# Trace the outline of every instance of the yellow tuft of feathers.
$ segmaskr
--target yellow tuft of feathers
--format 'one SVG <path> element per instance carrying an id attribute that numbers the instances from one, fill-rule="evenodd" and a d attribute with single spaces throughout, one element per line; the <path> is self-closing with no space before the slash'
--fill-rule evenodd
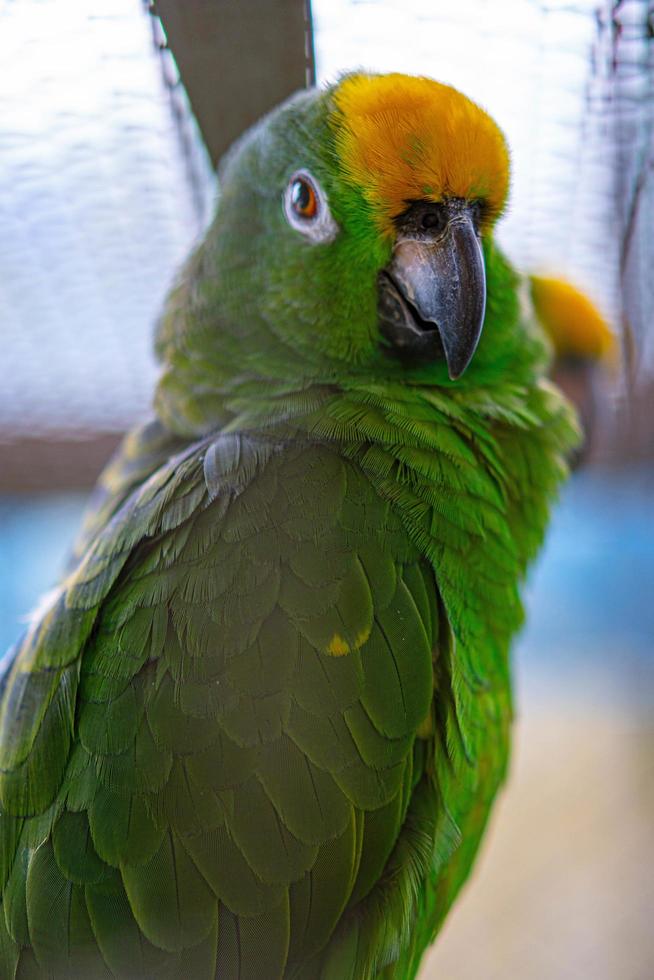
<path id="1" fill-rule="evenodd" d="M 491 226 L 505 205 L 509 184 L 509 157 L 504 135 L 488 114 L 472 101 L 453 88 L 428 78 L 400 74 L 376 75 L 358 73 L 347 76 L 336 88 L 333 96 L 335 111 L 333 120 L 336 144 L 345 179 L 359 187 L 384 234 L 393 234 L 393 219 L 404 211 L 410 202 L 421 199 L 437 201 L 450 197 L 478 200 L 483 204 L 482 225 Z"/>
<path id="2" fill-rule="evenodd" d="M 534 275 L 530 277 L 531 296 L 537 316 L 552 341 L 556 355 L 560 357 L 576 357 L 591 360 L 604 360 L 611 363 L 616 355 L 615 338 L 609 326 L 599 311 L 588 297 L 565 280 Z"/>

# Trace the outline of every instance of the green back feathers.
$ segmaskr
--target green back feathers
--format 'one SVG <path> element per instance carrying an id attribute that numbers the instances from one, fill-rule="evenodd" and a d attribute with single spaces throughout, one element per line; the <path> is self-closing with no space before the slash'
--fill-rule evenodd
<path id="1" fill-rule="evenodd" d="M 178 458 L 120 511 L 62 590 L 58 613 L 62 660 L 70 661 L 74 684 L 67 724 L 46 714 L 31 719 L 14 706 L 14 691 L 41 700 L 41 673 L 52 659 L 44 625 L 37 651 L 33 638 L 19 651 L 3 712 L 13 736 L 3 744 L 2 779 L 7 884 L 3 899 L 8 948 L 21 967 L 33 955 L 40 968 L 65 975 L 132 976 L 130 945 L 136 942 L 143 975 L 184 976 L 186 957 L 197 963 L 195 977 L 212 977 L 217 954 L 224 978 L 278 974 L 320 952 L 346 909 L 372 890 L 401 830 L 415 778 L 413 741 L 429 710 L 432 691 L 432 652 L 438 625 L 431 574 L 385 501 L 372 497 L 362 472 L 330 450 L 298 446 L 275 453 L 235 436 L 198 448 L 186 460 Z M 348 654 L 332 654 L 335 638 L 352 646 Z M 331 563 L 314 548 L 317 527 Z M 81 616 L 88 617 L 84 633 L 73 631 Z M 102 558 L 108 551 L 118 556 L 113 565 Z"/>

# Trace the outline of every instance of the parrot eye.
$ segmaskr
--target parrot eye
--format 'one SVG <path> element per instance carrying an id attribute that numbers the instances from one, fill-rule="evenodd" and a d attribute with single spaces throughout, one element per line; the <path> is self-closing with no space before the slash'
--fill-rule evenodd
<path id="1" fill-rule="evenodd" d="M 291 207 L 295 214 L 303 218 L 310 219 L 314 218 L 317 214 L 318 210 L 318 201 L 316 192 L 312 184 L 305 177 L 296 177 L 293 181 L 290 188 L 290 195 Z"/>
<path id="2" fill-rule="evenodd" d="M 333 240 L 338 232 L 338 227 L 331 215 L 325 194 L 316 180 L 306 171 L 297 171 L 291 176 L 284 194 L 284 210 L 286 218 L 291 227 L 305 236 L 315 243 L 325 243 Z"/>

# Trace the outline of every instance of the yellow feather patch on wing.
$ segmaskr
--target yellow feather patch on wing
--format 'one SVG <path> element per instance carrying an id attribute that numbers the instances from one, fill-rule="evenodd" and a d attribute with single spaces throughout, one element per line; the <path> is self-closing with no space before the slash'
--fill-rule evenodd
<path id="1" fill-rule="evenodd" d="M 383 231 L 393 233 L 392 219 L 406 209 L 408 202 L 419 199 L 441 200 L 447 196 L 483 200 L 486 205 L 486 224 L 492 223 L 504 207 L 509 187 L 509 156 L 503 134 L 489 115 L 473 102 L 453 88 L 427 78 L 399 74 L 379 75 L 355 74 L 346 77 L 335 90 L 333 97 L 336 109 L 333 120 L 337 149 L 346 179 L 360 187 Z"/>
<path id="2" fill-rule="evenodd" d="M 370 633 L 370 629 L 364 629 L 355 636 L 354 644 L 351 646 L 343 636 L 337 633 L 334 634 L 327 647 L 327 653 L 333 656 L 342 656 L 359 649 L 368 640 Z"/>
<path id="3" fill-rule="evenodd" d="M 350 647 L 346 640 L 339 634 L 334 634 L 327 648 L 327 652 L 331 655 L 336 656 L 342 656 L 350 652 Z"/>
<path id="4" fill-rule="evenodd" d="M 611 359 L 615 352 L 615 338 L 608 324 L 588 297 L 569 283 L 561 279 L 535 276 L 530 276 L 532 299 L 536 313 L 553 344 L 557 356 L 575 356 L 592 360 Z"/>

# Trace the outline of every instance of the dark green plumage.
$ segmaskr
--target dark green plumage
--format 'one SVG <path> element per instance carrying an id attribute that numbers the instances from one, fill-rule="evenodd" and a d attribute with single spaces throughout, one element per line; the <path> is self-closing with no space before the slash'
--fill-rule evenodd
<path id="1" fill-rule="evenodd" d="M 350 197 L 334 156 L 329 93 L 313 94 L 282 108 L 238 147 L 224 169 L 217 219 L 169 304 L 158 338 L 165 369 L 157 398 L 158 420 L 131 435 L 103 478 L 69 575 L 18 649 L 0 706 L 1 977 L 326 978 L 411 977 L 467 873 L 506 764 L 511 709 L 507 650 L 522 615 L 517 586 L 542 537 L 549 500 L 564 473 L 563 457 L 575 436 L 566 406 L 541 378 L 544 346 L 518 312 L 515 277 L 488 236 L 485 247 L 489 299 L 485 330 L 475 362 L 455 385 L 441 365 L 404 368 L 380 350 L 373 324 L 376 272 L 388 251 L 364 209 L 348 239 Z M 312 246 L 285 224 L 279 198 L 289 174 L 302 164 L 325 184 L 344 241 Z M 347 345 L 349 316 L 359 349 Z"/>

